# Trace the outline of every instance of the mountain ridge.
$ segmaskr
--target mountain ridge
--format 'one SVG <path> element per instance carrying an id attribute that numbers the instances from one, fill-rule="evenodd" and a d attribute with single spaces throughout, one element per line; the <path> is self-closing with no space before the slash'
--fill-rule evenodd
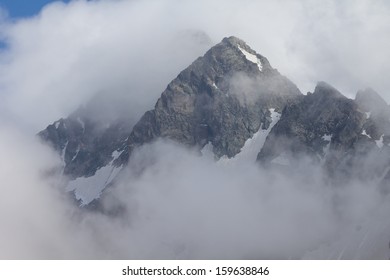
<path id="1" fill-rule="evenodd" d="M 316 164 L 322 164 L 330 177 L 339 180 L 348 180 L 353 176 L 370 178 L 386 172 L 383 178 L 390 177 L 386 170 L 389 165 L 390 154 L 388 145 L 390 141 L 390 111 L 385 101 L 371 89 L 359 91 L 355 99 L 349 99 L 332 86 L 324 82 L 319 82 L 313 93 L 303 95 L 295 84 L 272 67 L 267 58 L 255 52 L 242 40 L 232 36 L 225 38 L 181 72 L 167 86 L 153 108 L 145 113 L 133 127 L 125 118 L 114 120 L 104 129 L 98 124 L 84 116 L 82 110 L 52 124 L 38 134 L 43 140 L 51 145 L 63 158 L 64 174 L 69 178 L 68 191 L 73 191 L 83 206 L 99 198 L 106 187 L 113 183 L 116 177 L 127 164 L 134 149 L 159 138 L 166 138 L 185 146 L 196 148 L 199 152 L 208 144 L 216 160 L 223 158 L 232 159 L 241 152 L 246 142 L 261 132 L 264 142 L 257 152 L 257 160 L 262 166 L 275 165 L 293 167 L 294 161 L 303 156 L 308 158 Z M 380 159 L 373 167 L 367 170 L 362 162 L 362 154 Z M 272 111 L 281 114 L 270 128 Z"/>

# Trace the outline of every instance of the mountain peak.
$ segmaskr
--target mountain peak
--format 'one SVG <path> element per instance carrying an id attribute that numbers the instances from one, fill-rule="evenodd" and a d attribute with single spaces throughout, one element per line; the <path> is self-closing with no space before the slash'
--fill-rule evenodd
<path id="1" fill-rule="evenodd" d="M 221 43 L 224 44 L 228 45 L 234 48 L 237 48 L 242 51 L 243 49 L 251 54 L 255 55 L 256 56 L 261 56 L 261 55 L 256 53 L 245 41 L 239 38 L 234 36 L 229 36 L 231 37 L 225 37 L 222 41 Z"/>
<path id="2" fill-rule="evenodd" d="M 360 108 L 367 112 L 376 111 L 380 111 L 387 110 L 388 106 L 386 102 L 376 91 L 371 88 L 367 88 L 364 90 L 359 90 L 356 95 L 355 100 L 357 104 L 358 104 Z"/>
<path id="3" fill-rule="evenodd" d="M 134 149 L 158 138 L 164 138 L 200 150 L 207 145 L 211 146 L 215 157 L 220 158 L 224 156 L 231 158 L 239 153 L 248 139 L 252 138 L 258 131 L 268 129 L 272 121 L 271 112 L 281 112 L 286 105 L 302 95 L 298 88 L 289 80 L 271 67 L 267 59 L 254 51 L 241 39 L 231 36 L 209 49 L 204 56 L 198 58 L 169 83 L 157 101 L 153 110 L 147 111 L 130 131 L 121 123 L 110 126 L 98 135 L 91 133 L 90 125 L 82 120 L 69 120 L 67 127 L 53 125 L 40 134 L 47 141 L 52 143 L 64 160 L 64 173 L 72 179 L 67 188 L 74 191 L 77 197 L 83 197 L 84 188 L 82 182 L 90 181 L 104 173 L 107 178 L 104 182 L 111 182 L 113 172 L 121 168 L 126 164 Z M 102 184 L 97 190 L 97 197 L 106 185 Z M 83 203 L 88 203 L 89 199 L 84 196 Z M 93 141 L 98 137 L 100 141 Z"/>
<path id="4" fill-rule="evenodd" d="M 323 81 L 319 81 L 316 86 L 313 94 L 315 95 L 319 95 L 325 97 L 342 98 L 346 98 L 344 95 L 335 88 L 329 84 Z"/>
<path id="5" fill-rule="evenodd" d="M 245 43 L 245 41 L 233 36 L 229 36 L 231 37 L 226 37 L 219 43 L 214 46 L 206 53 L 205 57 L 209 62 L 216 61 L 225 67 L 222 67 L 226 70 L 250 72 L 269 72 L 276 71 L 271 66 L 267 58 L 257 53 Z"/>
<path id="6" fill-rule="evenodd" d="M 229 36 L 231 37 L 227 37 L 223 38 L 222 43 L 229 44 L 236 47 L 238 46 L 243 47 L 249 47 L 246 43 L 246 42 L 239 38 L 234 36 Z"/>
<path id="7" fill-rule="evenodd" d="M 271 67 L 267 59 L 253 51 L 242 39 L 232 36 L 224 39 L 200 57 L 178 75 L 167 87 L 157 102 L 154 110 L 147 112 L 134 129 L 129 138 L 129 147 L 133 148 L 156 137 L 165 137 L 186 145 L 203 147 L 206 143 L 211 143 L 216 157 L 226 156 L 230 158 L 238 153 L 246 141 L 256 133 L 262 124 L 268 125 L 269 109 L 272 108 L 281 111 L 287 102 L 302 94 L 294 84 Z"/>

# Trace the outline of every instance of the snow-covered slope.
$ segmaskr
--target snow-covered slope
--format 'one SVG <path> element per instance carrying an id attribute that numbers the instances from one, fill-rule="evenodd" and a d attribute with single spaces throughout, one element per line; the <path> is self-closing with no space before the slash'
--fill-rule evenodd
<path id="1" fill-rule="evenodd" d="M 73 180 L 70 180 L 67 185 L 66 190 L 70 192 L 74 192 L 76 199 L 80 201 L 80 205 L 83 206 L 87 205 L 94 200 L 99 198 L 104 189 L 108 186 L 124 167 L 120 166 L 115 166 L 114 161 L 118 158 L 120 154 L 118 151 L 114 151 L 113 156 L 112 154 L 113 160 L 109 164 L 98 169 L 93 176 L 87 177 L 79 177 Z"/>
<path id="2" fill-rule="evenodd" d="M 253 137 L 247 140 L 244 145 L 236 156 L 230 159 L 225 156 L 220 158 L 219 162 L 223 164 L 236 164 L 245 162 L 250 163 L 255 162 L 257 154 L 262 148 L 264 144 L 269 133 L 275 124 L 279 121 L 281 114 L 276 112 L 274 108 L 269 109 L 271 116 L 270 115 L 271 121 L 268 128 L 264 129 L 261 127 L 253 136 Z M 212 152 L 212 145 L 211 148 L 209 143 L 208 146 L 203 149 L 202 152 L 204 154 L 211 150 Z"/>

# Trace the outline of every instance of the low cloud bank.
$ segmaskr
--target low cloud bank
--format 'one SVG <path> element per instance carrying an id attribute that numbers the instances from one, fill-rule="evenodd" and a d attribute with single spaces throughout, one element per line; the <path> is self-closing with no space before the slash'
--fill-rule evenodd
<path id="1" fill-rule="evenodd" d="M 215 161 L 171 142 L 159 141 L 142 147 L 135 152 L 128 167 L 115 186 L 107 190 L 101 202 L 104 212 L 120 209 L 115 216 L 77 208 L 74 200 L 59 187 L 59 182 L 46 174 L 58 160 L 49 150 L 33 139 L 27 139 L 17 131 L 12 134 L 1 132 L 1 161 L 2 195 L 0 199 L 2 230 L 0 234 L 1 251 L 0 258 L 47 258 L 160 259 L 242 259 L 353 258 L 365 258 L 384 259 L 388 257 L 388 243 L 390 239 L 390 224 L 387 218 L 389 201 L 382 197 L 376 187 L 358 182 L 340 186 L 331 186 L 324 183 L 321 169 L 301 161 L 293 174 L 275 170 L 263 170 L 252 162 L 243 159 L 234 161 Z"/>

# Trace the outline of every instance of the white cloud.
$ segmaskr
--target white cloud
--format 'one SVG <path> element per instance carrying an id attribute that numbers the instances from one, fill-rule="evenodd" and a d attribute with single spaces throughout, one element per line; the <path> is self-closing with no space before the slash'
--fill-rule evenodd
<path id="1" fill-rule="evenodd" d="M 97 93 L 104 92 L 110 95 L 128 95 L 130 112 L 135 111 L 134 116 L 139 117 L 146 109 L 150 109 L 169 81 L 173 78 L 198 55 L 206 51 L 210 44 L 196 37 L 197 33 L 179 37 L 178 31 L 183 28 L 174 28 L 170 22 L 160 22 L 162 9 L 156 2 L 148 2 L 144 4 L 138 1 L 114 2 L 95 2 L 75 1 L 68 5 L 57 3 L 46 7 L 39 16 L 7 25 L 2 30 L 7 39 L 10 49 L 2 54 L 3 66 L 1 70 L 0 87 L 4 89 L 2 95 L 5 102 L 2 105 L 18 118 L 23 119 L 37 131 L 60 117 L 68 114 Z"/>
<path id="2" fill-rule="evenodd" d="M 325 80 L 352 97 L 360 87 L 370 86 L 386 96 L 389 85 L 384 73 L 389 72 L 389 50 L 390 40 L 386 34 L 390 32 L 389 7 L 387 1 L 346 1 L 342 3 L 332 0 L 319 2 L 313 1 L 190 1 L 167 0 L 169 1 L 74 1 L 68 4 L 58 2 L 46 6 L 38 16 L 13 22 L 3 20 L 1 31 L 7 38 L 9 49 L 1 54 L 0 84 L 2 99 L 2 111 L 8 110 L 18 119 L 24 119 L 27 124 L 37 130 L 58 118 L 67 115 L 97 92 L 106 92 L 110 94 L 125 93 L 130 100 L 129 105 L 137 117 L 146 109 L 151 107 L 168 82 L 197 57 L 203 54 L 211 44 L 196 34 L 183 36 L 184 31 L 192 30 L 206 32 L 215 44 L 226 36 L 235 35 L 247 41 L 250 46 L 268 58 L 273 66 L 296 83 L 305 92 L 313 89 L 317 80 Z"/>
<path id="3" fill-rule="evenodd" d="M 386 217 L 388 208 L 376 190 L 358 182 L 338 187 L 324 184 L 321 170 L 302 161 L 292 175 L 270 169 L 265 171 L 244 159 L 224 164 L 216 164 L 211 158 L 201 157 L 195 152 L 168 142 L 159 141 L 141 148 L 134 153 L 128 169 L 129 173 L 121 179 L 119 185 L 108 192 L 103 201 L 103 208 L 108 211 L 122 206 L 121 223 L 114 224 L 109 220 L 91 220 L 96 227 L 94 231 L 105 234 L 105 244 L 122 257 L 146 259 L 155 258 L 184 259 L 269 258 L 273 259 L 318 258 L 356 258 L 387 258 L 387 247 L 390 236 L 390 225 Z M 343 252 L 343 246 L 348 247 L 348 251 Z"/>
<path id="4" fill-rule="evenodd" d="M 1 122 L 0 135 L 0 176 L 1 180 L 0 191 L 0 222 L 2 229 L 0 233 L 0 259 L 30 259 L 35 258 L 46 259 L 54 258 L 58 259 L 65 258 L 96 257 L 95 247 L 86 238 L 85 232 L 80 234 L 75 224 L 71 222 L 72 213 L 78 212 L 67 201 L 63 193 L 59 191 L 54 181 L 46 178 L 48 170 L 52 170 L 59 162 L 55 155 L 37 141 L 33 136 L 27 137 L 16 129 Z"/>

